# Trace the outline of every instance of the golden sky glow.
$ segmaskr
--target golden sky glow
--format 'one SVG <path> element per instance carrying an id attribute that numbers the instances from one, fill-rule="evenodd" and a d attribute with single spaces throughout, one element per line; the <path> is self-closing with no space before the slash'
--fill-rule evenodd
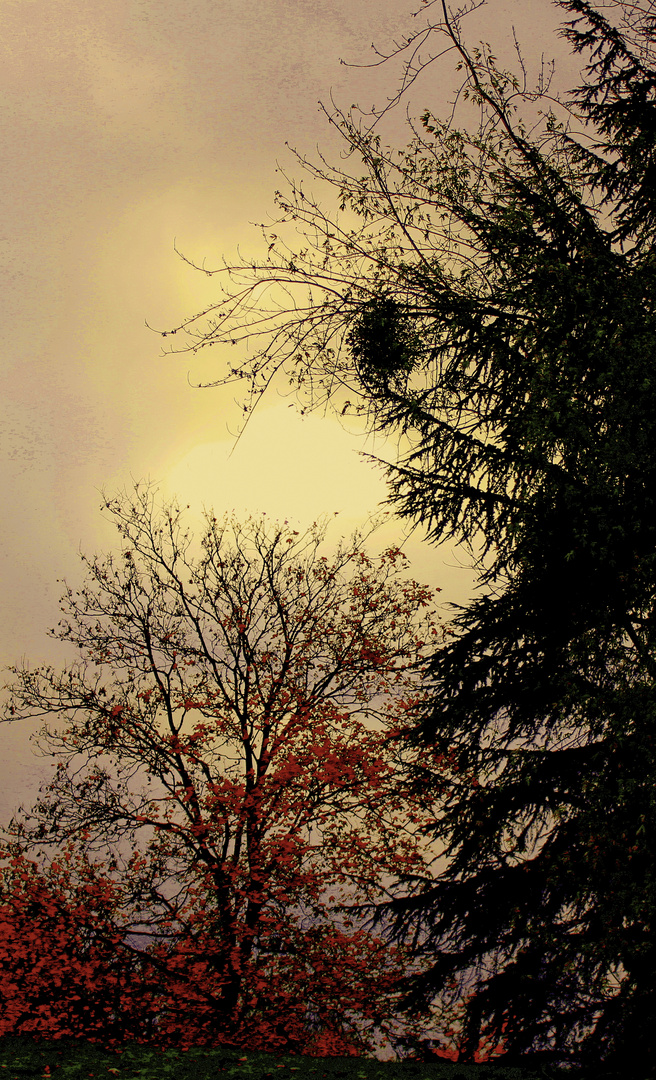
<path id="1" fill-rule="evenodd" d="M 0 14 L 3 171 L 1 244 L 3 321 L 0 433 L 3 462 L 3 522 L 0 549 L 3 615 L 0 625 L 0 660 L 5 665 L 26 656 L 36 663 L 61 655 L 44 632 L 57 621 L 58 578 L 78 575 L 78 550 L 100 550 L 114 541 L 98 510 L 101 487 L 110 494 L 134 479 L 149 477 L 185 502 L 309 521 L 323 512 L 339 511 L 338 526 L 348 533 L 385 498 L 381 472 L 356 455 L 362 448 L 385 455 L 385 447 L 366 445 L 328 416 L 297 417 L 288 400 L 273 397 L 259 409 L 230 457 L 239 416 L 232 389 L 197 391 L 188 384 L 190 358 L 161 357 L 161 340 L 144 325 L 167 328 L 212 301 L 212 283 L 176 258 L 172 244 L 208 265 L 260 241 L 251 224 L 271 213 L 277 160 L 294 172 L 285 141 L 311 154 L 317 143 L 329 159 L 339 155 L 340 145 L 318 110 L 318 101 L 381 103 L 391 87 L 388 69 L 352 69 L 338 60 L 366 61 L 371 40 L 383 46 L 406 30 L 418 0 L 152 0 L 5 0 Z M 562 49 L 550 32 L 559 16 L 548 0 L 492 0 L 469 22 L 472 39 L 492 39 L 511 64 L 513 23 L 533 75 L 541 57 Z M 3 725 L 0 729 L 0 814 L 33 793 L 44 763 L 31 757 L 26 726 Z M 471 579 L 452 553 L 428 549 L 415 539 L 407 545 L 415 577 L 443 587 L 445 598 L 464 599 Z M 438 113 L 453 78 L 448 61 L 443 75 L 436 69 L 425 93 Z M 390 523 L 380 534 L 381 545 L 400 538 L 399 526 Z M 204 359 L 220 368 L 219 354 Z M 405 139 L 402 114 L 397 132 Z"/>

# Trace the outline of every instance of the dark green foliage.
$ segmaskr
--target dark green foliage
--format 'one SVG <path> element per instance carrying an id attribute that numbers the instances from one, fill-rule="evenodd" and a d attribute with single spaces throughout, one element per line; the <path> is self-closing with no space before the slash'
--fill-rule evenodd
<path id="1" fill-rule="evenodd" d="M 433 340 L 441 342 L 437 371 L 413 402 L 388 401 L 386 427 L 422 408 L 414 450 L 391 480 L 400 511 L 430 524 L 433 538 L 483 539 L 482 596 L 456 615 L 454 641 L 433 660 L 434 706 L 420 735 L 453 755 L 473 786 L 456 778 L 435 834 L 450 859 L 449 869 L 429 891 L 392 905 L 397 931 L 421 928 L 424 943 L 437 957 L 433 970 L 410 986 L 410 998 L 425 1005 L 454 976 L 470 993 L 460 1051 L 468 1059 L 484 1034 L 519 1052 L 544 1047 L 653 1074 L 656 1048 L 651 1019 L 656 1015 L 655 747 L 656 409 L 652 188 L 646 176 L 653 154 L 654 76 L 586 3 L 560 5 L 591 16 L 585 36 L 570 27 L 572 43 L 597 50 L 590 83 L 576 93 L 576 107 L 606 136 L 611 165 L 580 151 L 569 135 L 560 143 L 564 160 L 518 140 L 516 159 L 488 181 L 481 207 L 467 206 L 467 223 L 478 239 L 480 273 L 476 294 L 456 287 L 433 296 Z M 632 95 L 635 78 L 641 108 L 617 104 Z"/>
<path id="2" fill-rule="evenodd" d="M 359 378 L 364 386 L 375 396 L 389 392 L 390 386 L 402 386 L 417 362 L 420 342 L 412 321 L 393 297 L 383 295 L 365 302 L 358 317 L 347 334 L 347 342 L 356 365 Z"/>
<path id="3" fill-rule="evenodd" d="M 464 1066 L 447 1063 L 382 1062 L 364 1058 L 318 1058 L 199 1048 L 184 1051 L 152 1049 L 132 1042 L 112 1049 L 79 1040 L 34 1040 L 24 1037 L 11 1037 L 0 1040 L 0 1067 L 6 1080 L 43 1080 L 48 1077 L 64 1080 L 85 1080 L 89 1077 L 112 1077 L 116 1080 L 238 1080 L 268 1080 L 271 1076 L 281 1080 L 544 1080 L 539 1066 L 509 1067 L 478 1065 Z M 565 1075 L 554 1069 L 550 1071 L 551 1080 L 565 1080 Z M 578 1073 L 567 1076 L 567 1080 L 588 1080 Z M 616 1080 L 606 1074 L 600 1080 Z"/>

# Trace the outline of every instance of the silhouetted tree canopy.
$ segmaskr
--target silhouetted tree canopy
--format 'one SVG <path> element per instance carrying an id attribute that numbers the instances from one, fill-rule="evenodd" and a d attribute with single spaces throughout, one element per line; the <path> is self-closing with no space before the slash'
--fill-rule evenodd
<path id="1" fill-rule="evenodd" d="M 435 0 L 421 10 L 440 14 L 393 50 L 407 61 L 398 97 L 424 87 L 434 59 L 457 61 L 464 82 L 453 106 L 424 112 L 402 151 L 386 147 L 378 133 L 383 116 L 332 115 L 346 142 L 346 167 L 301 160 L 309 177 L 337 192 L 340 210 L 331 216 L 297 181 L 278 199 L 284 217 L 304 233 L 301 244 L 285 246 L 280 221 L 265 262 L 223 267 L 227 290 L 214 308 L 186 324 L 192 347 L 249 340 L 248 358 L 230 367 L 225 379 L 246 379 L 249 408 L 281 372 L 297 387 L 305 408 L 332 401 L 341 412 L 360 411 L 377 431 L 404 436 L 408 452 L 389 468 L 391 502 L 400 514 L 427 527 L 434 544 L 451 537 L 471 547 L 477 558 L 480 593 L 456 614 L 453 639 L 433 657 L 431 707 L 407 739 L 445 752 L 456 764 L 445 809 L 433 831 L 449 861 L 439 882 L 414 881 L 414 893 L 377 910 L 435 960 L 430 970 L 407 981 L 408 1000 L 420 1011 L 442 995 L 464 1002 L 459 1039 L 461 1059 L 471 1059 L 482 1038 L 503 1039 L 509 1054 L 545 1050 L 653 1073 L 656 1058 L 655 813 L 656 376 L 655 136 L 656 126 L 655 6 L 651 0 L 558 0 L 565 19 L 561 34 L 583 65 L 580 85 L 558 98 L 543 77 L 531 88 L 520 63 L 518 76 L 503 70 L 488 48 L 466 46 L 459 16 Z"/>

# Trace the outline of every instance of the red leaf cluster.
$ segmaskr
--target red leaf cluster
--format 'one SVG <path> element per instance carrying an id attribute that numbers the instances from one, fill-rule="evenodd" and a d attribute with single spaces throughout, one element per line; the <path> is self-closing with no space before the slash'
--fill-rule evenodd
<path id="1" fill-rule="evenodd" d="M 209 521 L 199 557 L 191 557 L 192 538 L 181 530 L 177 510 L 156 516 L 149 491 L 137 490 L 133 503 L 109 503 L 127 548 L 124 559 L 85 560 L 89 581 L 77 591 L 67 590 L 58 636 L 78 648 L 81 662 L 63 671 L 17 669 L 10 718 L 58 715 L 67 726 L 43 731 L 45 745 L 60 761 L 39 805 L 9 828 L 0 902 L 0 1032 L 111 1039 L 135 1038 L 170 1045 L 223 1045 L 321 1055 L 372 1053 L 382 1037 L 392 1039 L 399 1025 L 397 981 L 417 963 L 412 953 L 369 933 L 354 905 L 373 905 L 384 897 L 387 880 L 428 873 L 422 829 L 434 820 L 436 792 L 421 794 L 412 780 L 411 752 L 402 736 L 410 716 L 422 705 L 421 667 L 438 627 L 426 588 L 404 577 L 402 555 L 395 549 L 374 559 L 355 543 L 340 547 L 331 559 L 317 554 L 324 535 L 318 526 L 302 536 L 286 527 Z M 29 862 L 27 851 L 42 844 L 59 847 L 50 864 Z M 447 774 L 452 762 L 436 763 Z M 406 1019 L 407 1030 L 423 1027 Z"/>

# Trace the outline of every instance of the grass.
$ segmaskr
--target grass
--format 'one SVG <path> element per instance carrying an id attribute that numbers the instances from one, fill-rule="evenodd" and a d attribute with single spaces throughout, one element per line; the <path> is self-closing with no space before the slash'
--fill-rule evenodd
<path id="1" fill-rule="evenodd" d="M 535 1068 L 506 1067 L 500 1064 L 461 1065 L 452 1063 L 384 1062 L 367 1058 L 313 1058 L 219 1049 L 193 1048 L 186 1050 L 152 1048 L 135 1043 L 127 1043 L 117 1049 L 73 1039 L 41 1040 L 24 1036 L 0 1037 L 0 1080 L 91 1080 L 566 1080 L 596 1080 L 607 1075 L 601 1071 L 593 1073 L 558 1069 L 548 1065 Z"/>

